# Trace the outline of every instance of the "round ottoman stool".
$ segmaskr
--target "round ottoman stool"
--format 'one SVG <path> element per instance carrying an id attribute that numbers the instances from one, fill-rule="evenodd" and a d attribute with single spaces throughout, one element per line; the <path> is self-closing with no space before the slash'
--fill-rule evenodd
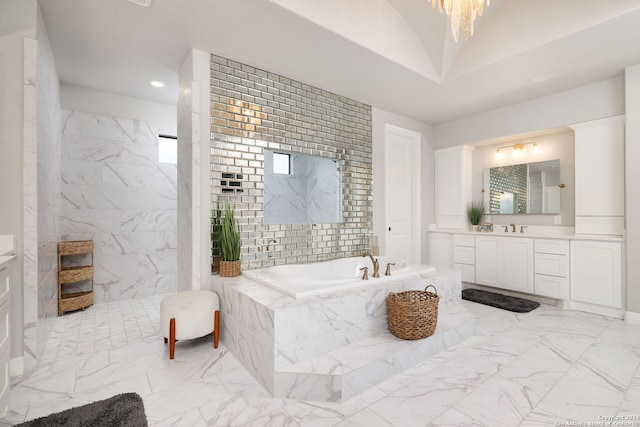
<path id="1" fill-rule="evenodd" d="M 164 342 L 170 344 L 170 359 L 174 359 L 175 344 L 176 340 L 199 338 L 209 334 L 213 334 L 214 348 L 218 348 L 219 330 L 219 299 L 216 293 L 209 291 L 184 291 L 164 297 L 161 301 L 160 308 L 161 329 L 164 337 Z"/>

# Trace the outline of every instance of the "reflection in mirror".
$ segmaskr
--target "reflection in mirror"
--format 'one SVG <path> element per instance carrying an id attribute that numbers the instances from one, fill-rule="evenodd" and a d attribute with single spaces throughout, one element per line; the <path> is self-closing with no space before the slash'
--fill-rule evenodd
<path id="1" fill-rule="evenodd" d="M 484 169 L 484 188 L 490 190 L 485 192 L 485 204 L 488 208 L 488 214 L 529 214 L 560 213 L 560 160 L 554 160 L 533 163 L 495 167 Z"/>
<path id="2" fill-rule="evenodd" d="M 341 222 L 341 174 L 339 161 L 321 157 L 289 152 L 264 150 L 264 224 L 302 224 L 335 223 Z"/>

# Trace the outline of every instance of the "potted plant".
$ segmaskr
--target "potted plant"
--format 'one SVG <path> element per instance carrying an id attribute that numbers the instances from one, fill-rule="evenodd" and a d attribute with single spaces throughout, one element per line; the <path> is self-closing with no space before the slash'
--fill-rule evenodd
<path id="1" fill-rule="evenodd" d="M 221 245 L 221 252 L 222 258 L 220 264 L 220 276 L 225 277 L 237 277 L 240 273 L 240 263 L 241 242 L 239 229 L 235 221 L 234 211 L 228 202 L 225 207 L 224 216 L 221 221 L 221 237 L 220 241 Z"/>
<path id="2" fill-rule="evenodd" d="M 485 213 L 485 206 L 483 201 L 472 201 L 467 207 L 467 213 L 469 221 L 472 225 L 473 231 L 478 231 L 478 225 L 481 223 Z"/>
<path id="3" fill-rule="evenodd" d="M 212 255 L 212 273 L 219 273 L 220 269 L 221 251 L 221 227 L 222 213 L 221 209 L 215 209 L 215 215 L 211 219 L 211 233 Z"/>

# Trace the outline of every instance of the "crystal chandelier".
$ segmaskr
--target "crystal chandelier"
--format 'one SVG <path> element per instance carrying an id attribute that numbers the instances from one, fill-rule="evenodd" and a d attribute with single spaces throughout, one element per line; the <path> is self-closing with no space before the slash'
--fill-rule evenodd
<path id="1" fill-rule="evenodd" d="M 435 8 L 437 4 L 441 13 L 446 11 L 446 14 L 450 16 L 453 37 L 457 43 L 460 31 L 461 28 L 465 39 L 472 35 L 474 30 L 474 22 L 477 16 L 482 16 L 486 1 L 486 6 L 490 6 L 490 0 L 433 0 L 431 5 Z"/>

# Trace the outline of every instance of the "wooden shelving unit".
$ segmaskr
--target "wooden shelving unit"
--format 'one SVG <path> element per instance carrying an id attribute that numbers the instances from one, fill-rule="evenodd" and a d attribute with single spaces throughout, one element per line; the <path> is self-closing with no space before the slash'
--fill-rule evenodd
<path id="1" fill-rule="evenodd" d="M 93 240 L 82 240 L 80 241 L 63 241 L 58 244 L 58 307 L 58 315 L 62 316 L 65 312 L 83 309 L 93 304 Z M 63 267 L 63 257 L 74 255 L 85 255 L 90 254 L 90 265 L 68 267 Z M 63 293 L 64 285 L 82 282 L 83 281 L 89 281 L 90 285 L 90 290 L 81 292 Z"/>

